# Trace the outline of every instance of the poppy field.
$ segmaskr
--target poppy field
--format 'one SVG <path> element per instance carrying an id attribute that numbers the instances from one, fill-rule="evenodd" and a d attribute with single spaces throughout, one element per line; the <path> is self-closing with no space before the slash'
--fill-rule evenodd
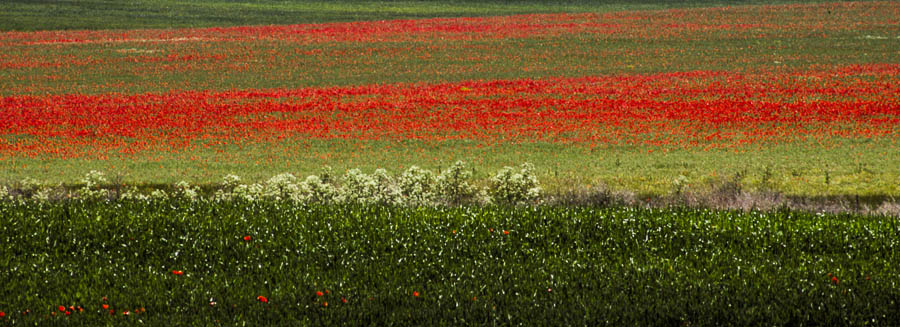
<path id="1" fill-rule="evenodd" d="M 761 188 L 764 173 L 776 191 L 800 195 L 895 195 L 900 192 L 897 139 L 900 128 L 900 64 L 899 6 L 893 2 L 836 2 L 570 13 L 541 13 L 504 16 L 161 29 L 43 31 L 11 31 L 0 34 L 0 164 L 7 183 L 35 176 L 48 183 L 72 184 L 88 170 L 106 171 L 131 184 L 174 183 L 183 179 L 196 184 L 214 183 L 229 172 L 260 179 L 283 172 L 308 173 L 328 164 L 338 169 L 383 167 L 394 172 L 416 165 L 439 170 L 457 160 L 472 162 L 484 172 L 524 162 L 534 162 L 550 189 L 602 184 L 612 188 L 651 194 L 670 193 L 672 178 L 683 174 L 698 188 L 723 178 L 738 178 L 750 188 Z"/>

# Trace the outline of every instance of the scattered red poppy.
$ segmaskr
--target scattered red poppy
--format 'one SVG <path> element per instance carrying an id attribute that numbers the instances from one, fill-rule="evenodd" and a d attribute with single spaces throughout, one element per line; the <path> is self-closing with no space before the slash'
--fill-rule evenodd
<path id="1" fill-rule="evenodd" d="M 105 295 L 103 298 L 102 296 L 102 301 L 104 301 L 104 302 L 108 300 L 108 299 Z"/>
<path id="2" fill-rule="evenodd" d="M 419 292 L 415 291 L 414 290 L 413 294 L 416 298 L 417 297 L 420 295 Z"/>
<path id="3" fill-rule="evenodd" d="M 489 228 L 489 233 L 491 233 L 495 230 L 493 228 Z"/>
<path id="4" fill-rule="evenodd" d="M 342 303 L 346 303 L 345 304 L 347 303 L 347 299 L 343 297 L 341 299 Z"/>
<path id="5" fill-rule="evenodd" d="M 247 235 L 249 236 L 244 236 L 243 239 L 245 241 L 249 241 L 251 240 L 251 236 Z"/>
<path id="6" fill-rule="evenodd" d="M 453 235 L 457 234 L 457 230 L 452 230 L 452 234 L 455 234 Z"/>
<path id="7" fill-rule="evenodd" d="M 65 315 L 68 315 L 66 316 L 71 315 L 71 312 L 69 311 L 65 311 Z"/>
<path id="8" fill-rule="evenodd" d="M 323 307 L 327 307 L 328 306 L 328 302 L 326 301 L 327 302 L 323 302 Z"/>
<path id="9" fill-rule="evenodd" d="M 183 271 L 179 270 L 172 270 L 172 274 L 177 275 L 183 275 Z"/>
<path id="10" fill-rule="evenodd" d="M 327 288 L 325 291 L 325 294 L 330 294 L 330 292 Z"/>
<path id="11" fill-rule="evenodd" d="M 0 312 L 0 318 L 6 317 L 5 316 L 5 312 L 1 311 Z"/>
<path id="12" fill-rule="evenodd" d="M 318 291 L 317 290 L 316 295 L 321 297 L 321 296 L 325 295 L 320 291 Z"/>
<path id="13" fill-rule="evenodd" d="M 112 315 L 116 314 L 115 313 L 115 311 L 111 309 L 110 311 L 109 309 L 109 314 Z"/>
<path id="14" fill-rule="evenodd" d="M 109 307 L 109 305 L 107 304 L 103 304 L 102 307 L 104 310 L 108 309 Z"/>
<path id="15" fill-rule="evenodd" d="M 832 281 L 834 284 L 838 284 L 839 282 L 839 281 L 835 275 L 833 278 L 832 276 Z"/>
<path id="16" fill-rule="evenodd" d="M 503 231 L 504 235 L 508 235 L 509 233 L 509 231 L 507 230 L 505 230 Z"/>
<path id="17" fill-rule="evenodd" d="M 128 315 L 131 313 L 127 310 L 123 311 L 122 315 Z"/>
<path id="18" fill-rule="evenodd" d="M 259 296 L 257 297 L 258 301 L 259 301 L 263 303 L 268 303 L 268 299 L 264 296 Z"/>
<path id="19" fill-rule="evenodd" d="M 61 313 L 62 312 L 66 311 L 66 310 L 65 306 L 59 306 L 58 309 Z"/>

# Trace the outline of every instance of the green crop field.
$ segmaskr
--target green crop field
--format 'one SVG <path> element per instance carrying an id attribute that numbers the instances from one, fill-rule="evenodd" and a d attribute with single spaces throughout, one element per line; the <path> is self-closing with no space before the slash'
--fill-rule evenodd
<path id="1" fill-rule="evenodd" d="M 522 325 L 681 325 L 708 326 L 785 325 L 892 325 L 898 318 L 898 220 L 875 217 L 727 211 L 563 208 L 517 209 L 488 208 L 421 209 L 345 206 L 288 206 L 271 203 L 201 203 L 168 201 L 118 203 L 74 202 L 45 205 L 0 204 L 0 237 L 7 240 L 0 249 L 3 264 L 0 306 L 8 315 L 4 322 L 16 325 L 118 325 L 122 324 L 179 325 Z"/>

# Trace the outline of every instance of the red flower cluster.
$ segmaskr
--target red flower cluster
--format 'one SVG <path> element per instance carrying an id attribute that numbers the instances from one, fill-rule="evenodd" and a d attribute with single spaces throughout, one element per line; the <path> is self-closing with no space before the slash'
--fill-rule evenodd
<path id="1" fill-rule="evenodd" d="M 851 3 L 799 4 L 764 6 L 717 7 L 700 9 L 681 9 L 650 11 L 629 11 L 604 14 L 585 13 L 581 14 L 541 14 L 489 17 L 441 18 L 430 19 L 270 26 L 248 26 L 181 29 L 118 31 L 76 31 L 12 32 L 0 34 L 0 46 L 48 44 L 55 45 L 94 43 L 180 43 L 206 41 L 231 42 L 258 40 L 272 40 L 304 44 L 331 42 L 390 42 L 421 41 L 433 39 L 478 40 L 496 38 L 517 38 L 566 34 L 587 34 L 596 37 L 638 37 L 647 39 L 680 38 L 702 35 L 732 36 L 750 33 L 757 37 L 774 36 L 802 31 L 828 32 L 854 29 L 855 18 L 877 12 L 894 13 L 885 17 L 898 17 L 898 7 L 887 1 L 877 2 Z M 786 27 L 775 14 L 791 9 L 793 20 Z"/>
<path id="2" fill-rule="evenodd" d="M 692 147 L 715 148 L 806 140 L 827 143 L 838 138 L 874 138 L 895 136 L 900 125 L 900 83 L 884 83 L 900 73 L 899 64 L 845 66 L 813 71 L 752 73 L 692 72 L 538 80 L 489 81 L 431 85 L 373 85 L 369 86 L 215 92 L 174 92 L 165 94 L 113 95 L 18 96 L 0 97 L 0 134 L 30 136 L 26 138 L 0 140 L 0 158 L 15 155 L 72 157 L 85 157 L 91 148 L 127 153 L 187 149 L 200 142 L 206 146 L 277 141 L 287 137 L 336 139 L 387 140 L 414 139 L 435 141 L 465 139 L 487 143 L 540 141 L 593 146 L 608 144 L 648 145 L 672 148 Z"/>

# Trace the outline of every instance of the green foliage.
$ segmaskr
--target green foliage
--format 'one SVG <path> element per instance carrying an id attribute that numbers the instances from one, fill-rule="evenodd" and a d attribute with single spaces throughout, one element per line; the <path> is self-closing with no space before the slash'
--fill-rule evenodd
<path id="1" fill-rule="evenodd" d="M 160 325 L 569 325 L 613 326 L 888 325 L 900 320 L 900 289 L 895 281 L 900 277 L 900 221 L 881 217 L 814 215 L 789 212 L 761 213 L 677 209 L 661 210 L 626 208 L 493 208 L 489 207 L 407 208 L 376 206 L 287 206 L 280 202 L 195 202 L 171 199 L 154 201 L 65 201 L 40 204 L 0 201 L 0 308 L 2 325 L 120 325 L 127 322 Z M 77 307 L 70 317 L 57 307 Z M 111 316 L 101 305 L 116 311 Z"/>
<path id="2" fill-rule="evenodd" d="M 474 185 L 470 184 L 472 177 L 472 172 L 466 168 L 466 164 L 462 161 L 457 161 L 446 170 L 439 175 L 436 180 L 438 193 L 442 199 L 452 205 L 472 202 L 478 191 Z"/>
<path id="3" fill-rule="evenodd" d="M 534 166 L 526 162 L 517 173 L 513 167 L 505 167 L 491 178 L 489 193 L 495 202 L 503 204 L 522 204 L 532 202 L 539 198 L 541 191 L 538 180 L 534 173 Z"/>

